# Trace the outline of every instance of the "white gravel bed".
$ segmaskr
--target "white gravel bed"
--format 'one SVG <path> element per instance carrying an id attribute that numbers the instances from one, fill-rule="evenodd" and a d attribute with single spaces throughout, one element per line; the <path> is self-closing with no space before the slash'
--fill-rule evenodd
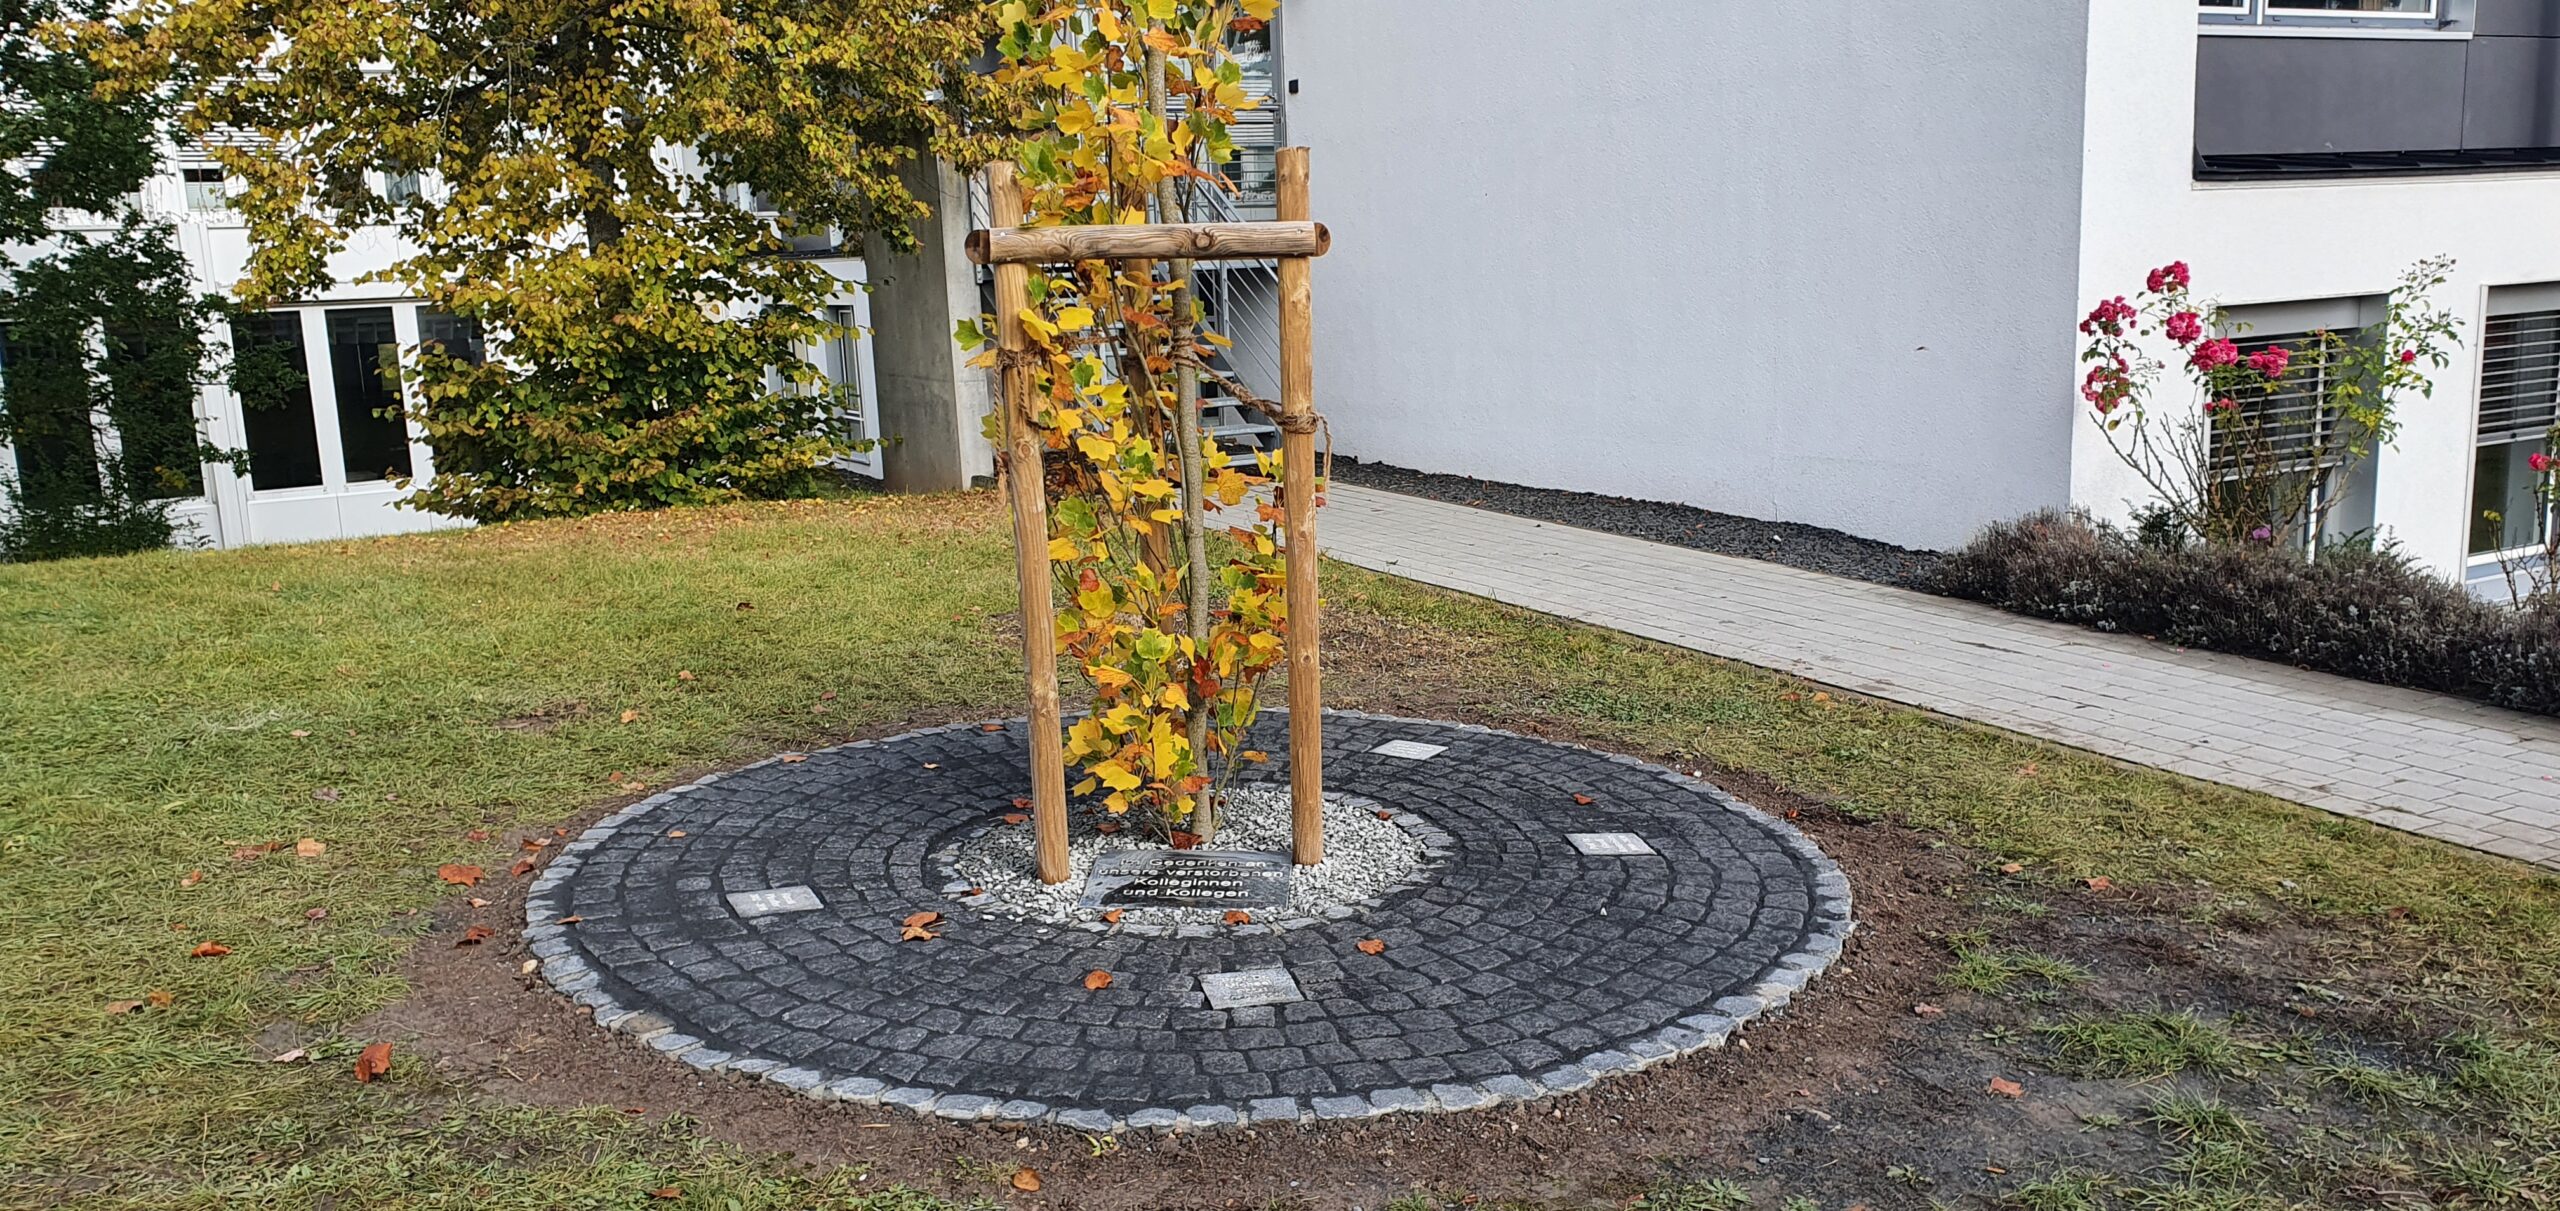
<path id="1" fill-rule="evenodd" d="M 1254 922 L 1236 929 L 1283 928 L 1352 915 L 1360 906 L 1423 877 L 1451 843 L 1447 834 L 1409 813 L 1395 811 L 1380 819 L 1381 805 L 1362 797 L 1327 793 L 1325 807 L 1325 862 L 1311 867 L 1291 866 L 1289 908 L 1254 910 Z M 1095 830 L 1096 818 L 1076 812 L 1069 820 L 1069 879 L 1050 886 L 1037 881 L 1032 826 L 996 823 L 947 847 L 936 855 L 948 880 L 945 890 L 983 911 L 1060 925 L 1102 928 L 1101 910 L 1079 907 L 1087 876 L 1099 854 L 1162 847 L 1132 827 L 1108 835 Z M 1252 783 L 1229 788 L 1217 836 L 1203 849 L 1289 854 L 1291 846 L 1290 796 L 1286 783 Z M 1225 908 L 1128 907 L 1123 910 L 1118 926 L 1138 933 L 1223 925 Z"/>

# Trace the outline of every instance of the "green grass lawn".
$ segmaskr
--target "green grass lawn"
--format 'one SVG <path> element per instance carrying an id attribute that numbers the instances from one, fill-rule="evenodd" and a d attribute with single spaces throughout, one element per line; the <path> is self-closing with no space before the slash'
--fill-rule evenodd
<path id="1" fill-rule="evenodd" d="M 439 864 L 476 863 L 506 882 L 506 829 L 550 826 L 686 772 L 914 722 L 1016 713 L 1008 542 L 983 494 L 681 511 L 351 543 L 0 568 L 0 1205 L 939 1208 L 941 1198 L 881 1188 L 902 1176 L 746 1154 L 675 1122 L 525 1107 L 455 1084 L 403 1051 L 384 1082 L 350 1080 L 361 1018 L 410 993 L 394 969 L 449 896 Z M 2351 965 L 2411 1023 L 2487 1031 L 2499 1063 L 2470 1101 L 2513 1149 L 2560 1148 L 2560 1073 L 2550 1008 L 2560 997 L 2560 878 L 2431 843 L 1892 707 L 1835 698 L 1792 680 L 1339 567 L 1330 569 L 1335 704 L 1424 711 L 1581 738 L 1733 775 L 1846 816 L 1911 825 L 1988 877 L 2015 861 L 2021 897 L 2050 896 L 2094 875 L 2200 932 L 2289 921 L 2328 962 Z M 1985 939 L 1952 948 L 1946 964 L 1988 999 L 2068 986 L 2049 964 Z M 2090 1208 L 2152 1177 L 2054 1174 L 2001 1196 Z M 2549 1161 L 2487 1172 L 2465 1190 L 2517 1189 L 2516 1207 L 2560 1196 Z M 2375 1069 L 2324 1080 L 2384 1092 L 2429 1075 Z M 2442 1107 L 2411 1133 L 2477 1129 Z M 1654 1199 L 1725 1197 L 1706 1184 Z"/>

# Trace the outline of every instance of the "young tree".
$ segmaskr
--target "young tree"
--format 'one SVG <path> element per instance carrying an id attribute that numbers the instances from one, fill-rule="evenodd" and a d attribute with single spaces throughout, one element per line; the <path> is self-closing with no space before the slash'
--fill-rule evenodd
<path id="1" fill-rule="evenodd" d="M 105 6 L 43 0 L 0 0 L 0 365 L 0 438 L 15 451 L 16 475 L 0 482 L 0 558 L 20 559 L 123 552 L 165 546 L 171 538 L 170 502 L 201 493 L 202 449 L 192 404 L 205 352 L 200 334 L 215 302 L 196 295 L 170 227 L 140 217 L 134 196 L 155 169 L 165 108 L 156 92 L 101 96 L 88 61 L 45 36 L 58 22 L 96 18 Z"/>
<path id="2" fill-rule="evenodd" d="M 800 348 L 828 334 L 821 303 L 835 283 L 791 236 L 850 239 L 869 229 L 898 241 L 921 208 L 899 182 L 900 166 L 920 153 L 976 162 L 999 150 L 1001 130 L 981 115 L 1010 113 L 998 84 L 970 68 L 996 32 L 983 6 L 970 0 L 144 0 L 87 29 L 90 52 L 128 87 L 180 86 L 182 127 L 244 184 L 235 200 L 256 245 L 238 295 L 245 306 L 307 294 L 331 282 L 330 260 L 361 226 L 392 224 L 409 246 L 383 276 L 496 339 L 504 356 L 482 359 L 433 345 L 417 357 L 419 420 L 436 455 L 437 479 L 410 502 L 433 511 L 486 520 L 785 494 L 805 488 L 821 459 L 842 448 Z"/>

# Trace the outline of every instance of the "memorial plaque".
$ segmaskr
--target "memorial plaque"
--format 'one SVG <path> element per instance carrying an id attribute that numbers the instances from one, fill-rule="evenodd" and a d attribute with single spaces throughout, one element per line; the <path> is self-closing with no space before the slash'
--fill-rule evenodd
<path id="1" fill-rule="evenodd" d="M 1425 743 L 1403 739 L 1384 742 L 1369 751 L 1374 753 L 1412 760 L 1428 759 L 1446 751 L 1446 746 Z"/>
<path id="2" fill-rule="evenodd" d="M 1567 840 L 1579 853 L 1592 856 L 1630 856 L 1651 855 L 1657 852 L 1639 835 L 1627 832 L 1602 832 L 1598 833 L 1568 833 Z"/>
<path id="3" fill-rule="evenodd" d="M 741 916 L 752 917 L 781 913 L 816 910 L 824 906 L 811 888 L 804 884 L 776 889 L 728 893 L 727 898 L 732 908 Z"/>
<path id="4" fill-rule="evenodd" d="M 1286 968 L 1276 968 L 1205 974 L 1200 977 L 1201 987 L 1212 1009 L 1221 1010 L 1276 1005 L 1301 1001 L 1304 997 Z"/>
<path id="5" fill-rule="evenodd" d="M 1148 849 L 1110 852 L 1097 857 L 1088 876 L 1080 905 L 1087 908 L 1134 907 L 1278 908 L 1287 906 L 1290 892 L 1290 861 L 1281 854 L 1263 852 Z"/>

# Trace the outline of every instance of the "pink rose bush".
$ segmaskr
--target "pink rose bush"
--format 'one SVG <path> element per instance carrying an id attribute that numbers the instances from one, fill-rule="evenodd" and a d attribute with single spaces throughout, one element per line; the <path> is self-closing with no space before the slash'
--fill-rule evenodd
<path id="1" fill-rule="evenodd" d="M 2528 456 L 2528 467 L 2537 474 L 2550 472 L 2555 465 L 2560 465 L 2560 460 L 2556 460 L 2549 454 L 2542 452 L 2534 452 Z"/>
<path id="2" fill-rule="evenodd" d="M 2392 437 L 2395 398 L 2432 393 L 2423 363 L 2446 366 L 2456 321 L 2427 303 L 2426 292 L 2444 282 L 2449 259 L 2419 261 L 2389 296 L 2379 328 L 2343 333 L 2322 330 L 2245 345 L 2245 329 L 2216 304 L 2193 297 L 2193 271 L 2184 260 L 2161 265 L 2145 274 L 2142 291 L 2101 300 L 2082 318 L 2082 397 L 2114 450 L 2154 491 L 2158 508 L 2191 536 L 2213 542 L 2269 541 L 2268 534 L 2318 533 L 2321 512 L 2338 497 L 2325 483 Z M 2317 428 L 2321 448 L 2305 449 L 2304 426 L 2253 405 L 2284 392 L 2303 393 L 2306 365 L 2319 368 L 2310 382 L 2331 422 Z M 2172 351 L 2179 353 L 2173 369 L 2189 382 L 2192 404 L 2164 411 L 2152 402 L 2157 382 L 2173 370 Z"/>

